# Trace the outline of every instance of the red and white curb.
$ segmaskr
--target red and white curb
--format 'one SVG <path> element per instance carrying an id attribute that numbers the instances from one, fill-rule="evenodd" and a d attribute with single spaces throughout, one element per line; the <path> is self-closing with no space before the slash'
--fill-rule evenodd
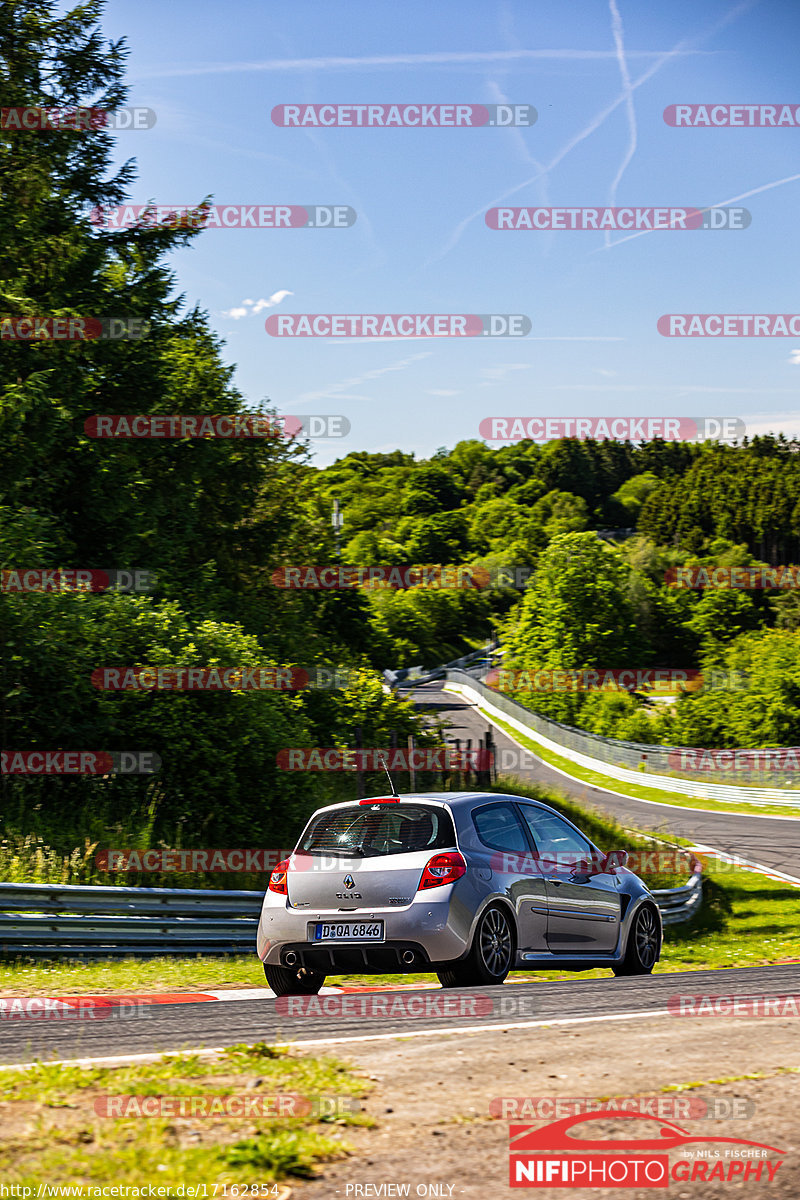
<path id="1" fill-rule="evenodd" d="M 756 873 L 775 881 L 787 883 L 796 887 L 800 887 L 800 878 L 781 872 L 774 868 L 736 855 L 730 855 L 705 844 L 695 844 L 684 848 L 697 855 L 716 860 L 721 863 L 730 864 L 736 868 Z M 706 873 L 713 874 L 713 870 Z"/>
<path id="2" fill-rule="evenodd" d="M 184 992 L 149 994 L 80 995 L 49 997 L 0 996 L 0 1020 L 13 1016 L 34 1015 L 34 1011 L 43 1009 L 49 1013 L 61 1012 L 65 1014 L 94 1009 L 103 1010 L 137 1006 L 191 1004 L 217 1002 L 272 1000 L 277 998 L 270 988 L 256 987 L 203 992 Z M 686 847 L 688 851 L 759 874 L 767 878 L 800 888 L 800 878 L 783 873 L 763 864 L 729 855 L 704 843 Z M 360 994 L 391 991 L 440 989 L 439 983 L 390 984 L 349 986 L 329 986 L 321 988 L 319 995 Z M 528 982 L 527 978 L 507 979 L 507 985 Z M 786 959 L 781 962 L 793 962 L 798 960 Z"/>
<path id="3" fill-rule="evenodd" d="M 0 997 L 0 1018 L 29 1013 L 33 1014 L 43 1009 L 50 1013 L 59 1012 L 66 1014 L 78 1011 L 153 1005 L 195 1004 L 209 1002 L 273 1000 L 277 997 L 271 989 L 264 987 L 242 989 L 228 989 L 210 992 L 185 992 L 150 994 L 77 995 L 53 997 L 12 996 Z M 439 989 L 439 983 L 415 983 L 411 984 L 344 987 L 330 986 L 320 988 L 320 995 L 356 994 L 385 991 Z"/>
<path id="4" fill-rule="evenodd" d="M 46 1006 L 48 1012 L 61 1011 L 65 1013 L 81 1010 L 153 1005 L 195 1004 L 206 1002 L 263 1000 L 275 998 L 275 993 L 265 987 L 244 989 L 232 989 L 213 992 L 184 992 L 151 994 L 126 994 L 76 995 L 53 997 L 30 997 L 16 996 L 0 997 L 0 1018 L 37 1007 L 37 1001 Z M 338 994 L 342 989 L 334 987 L 322 987 L 321 994 Z"/>

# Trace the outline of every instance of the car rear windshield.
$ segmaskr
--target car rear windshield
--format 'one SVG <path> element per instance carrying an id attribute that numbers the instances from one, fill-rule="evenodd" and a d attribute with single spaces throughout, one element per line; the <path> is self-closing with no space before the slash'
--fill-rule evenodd
<path id="1" fill-rule="evenodd" d="M 445 809 L 426 805 L 402 804 L 366 806 L 357 805 L 320 814 L 305 834 L 298 849 L 312 853 L 334 853 L 347 856 L 374 857 L 420 851 L 452 848 L 456 846 L 455 834 L 451 817 Z"/>

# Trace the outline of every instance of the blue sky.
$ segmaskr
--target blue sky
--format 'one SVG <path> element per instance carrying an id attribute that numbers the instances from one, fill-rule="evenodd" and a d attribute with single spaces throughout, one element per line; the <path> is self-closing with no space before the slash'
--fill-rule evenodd
<path id="1" fill-rule="evenodd" d="M 656 332 L 657 317 L 669 312 L 784 313 L 799 311 L 796 256 L 800 128 L 673 129 L 663 122 L 663 109 L 673 103 L 800 103 L 796 58 L 800 8 L 789 0 L 684 2 L 658 6 L 621 0 L 436 0 L 291 0 L 233 0 L 222 6 L 177 0 L 111 0 L 102 23 L 107 36 L 128 38 L 130 102 L 157 110 L 155 129 L 117 135 L 117 161 L 135 156 L 139 173 L 131 203 L 194 204 L 210 193 L 218 204 L 347 204 L 359 215 L 349 229 L 210 229 L 171 259 L 182 293 L 208 310 L 248 401 L 270 400 L 281 413 L 345 413 L 353 428 L 347 440 L 311 443 L 321 466 L 352 450 L 404 450 L 423 456 L 477 434 L 485 416 L 737 416 L 754 432 L 799 432 L 800 338 L 667 339 Z M 526 339 L 360 341 L 270 338 L 263 325 L 270 313 L 525 313 L 533 323 Z M 497 232 L 486 228 L 483 213 L 494 205 L 604 206 L 702 206 L 737 201 L 753 214 L 746 231 L 657 231 L 635 238 L 589 231 Z M 533 103 L 540 116 L 530 129 L 289 129 L 272 125 L 271 109 L 282 103 L 499 103 Z M 236 319 L 230 311 L 280 292 L 291 292 L 268 310 Z"/>

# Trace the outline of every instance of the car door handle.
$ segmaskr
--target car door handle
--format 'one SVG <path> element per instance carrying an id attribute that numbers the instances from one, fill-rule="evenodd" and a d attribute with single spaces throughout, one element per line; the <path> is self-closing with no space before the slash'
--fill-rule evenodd
<path id="1" fill-rule="evenodd" d="M 552 878 L 547 880 L 547 882 L 551 883 L 555 886 L 560 887 L 564 881 L 556 878 Z"/>

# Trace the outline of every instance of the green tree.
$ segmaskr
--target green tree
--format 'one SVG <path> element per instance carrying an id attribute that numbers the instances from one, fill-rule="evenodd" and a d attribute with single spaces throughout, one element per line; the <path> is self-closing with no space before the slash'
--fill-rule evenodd
<path id="1" fill-rule="evenodd" d="M 509 666 L 525 670 L 598 667 L 611 668 L 642 666 L 647 650 L 636 624 L 634 607 L 631 596 L 632 571 L 619 552 L 590 533 L 574 533 L 556 536 L 538 560 L 535 578 L 525 593 L 505 645 Z M 582 702 L 579 694 L 530 693 L 529 705 L 563 720 L 575 718 Z"/>

